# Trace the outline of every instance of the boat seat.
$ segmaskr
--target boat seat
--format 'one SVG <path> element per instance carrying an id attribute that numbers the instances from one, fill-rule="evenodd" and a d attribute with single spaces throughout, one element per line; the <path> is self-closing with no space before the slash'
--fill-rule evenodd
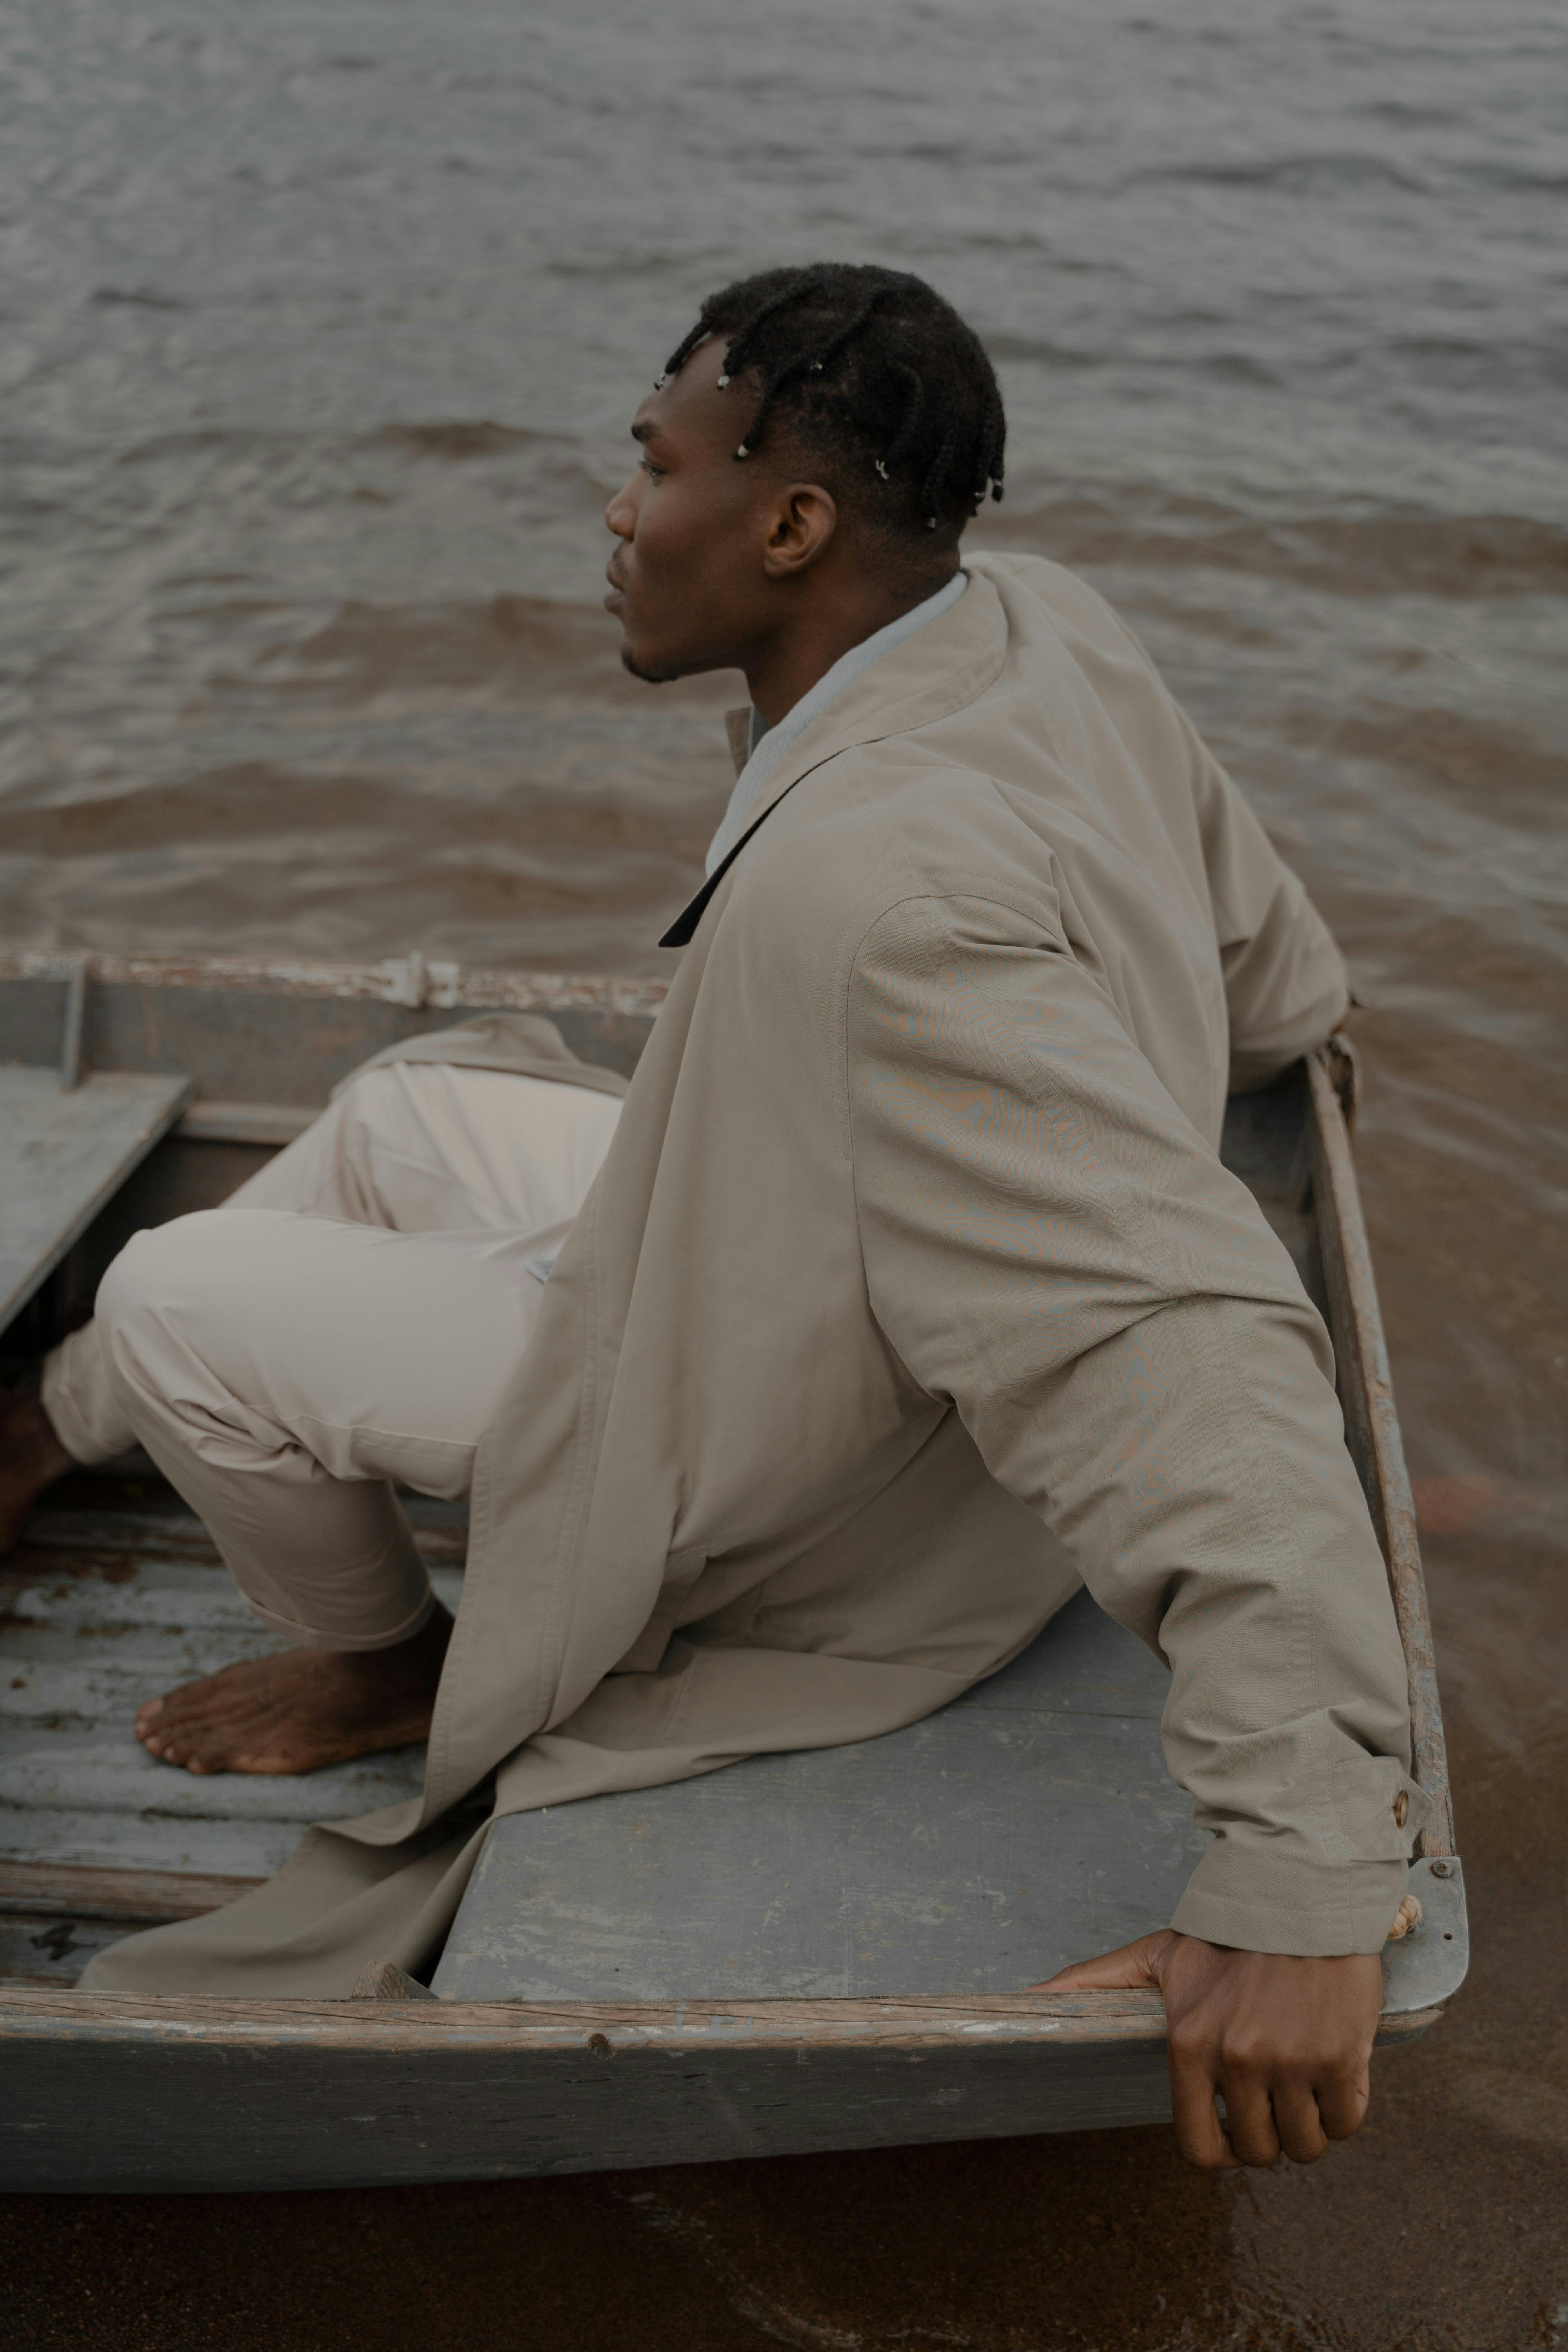
<path id="1" fill-rule="evenodd" d="M 70 1087 L 52 1066 L 0 1066 L 0 1332 L 6 1328 L 142 1159 L 174 1124 L 193 1092 L 192 1081 L 182 1074 L 139 1075 L 96 1071 Z"/>
<path id="2" fill-rule="evenodd" d="M 1080 1593 L 1012 1664 L 930 1717 L 883 1738 L 833 1748 L 759 1757 L 679 1784 L 602 1796 L 502 1819 L 492 1828 L 432 1983 L 444 1999 L 569 2001 L 965 1995 L 1017 1990 L 1165 1923 L 1208 1839 L 1166 1771 L 1158 1728 L 1170 1678 L 1159 1661 Z"/>

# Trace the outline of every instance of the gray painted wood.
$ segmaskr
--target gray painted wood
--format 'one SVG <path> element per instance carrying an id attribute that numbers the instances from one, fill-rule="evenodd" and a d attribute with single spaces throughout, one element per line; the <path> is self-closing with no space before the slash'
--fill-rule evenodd
<path id="1" fill-rule="evenodd" d="M 695 2050 L 686 2043 L 589 2046 L 509 2052 L 496 2035 L 443 2048 L 402 2048 L 394 2041 L 331 2049 L 177 2031 L 124 2039 L 82 2034 L 4 2043 L 0 2189 L 79 2191 L 259 2189 L 494 2179 L 1149 2123 L 1170 2114 L 1163 2038 L 1085 2049 L 1005 2033 L 954 2048 L 814 2046 L 803 2039 Z M 395 2006 L 369 2001 L 343 2004 L 360 2018 Z"/>
<path id="2" fill-rule="evenodd" d="M 97 1072 L 68 1089 L 58 1069 L 0 1066 L 0 1329 L 23 1307 L 122 1182 L 177 1118 L 192 1089 L 186 1076 Z"/>
<path id="3" fill-rule="evenodd" d="M 100 1952 L 132 1931 L 125 1923 L 79 1918 L 41 1908 L 34 1911 L 0 1914 L 0 1979 L 32 1984 L 51 1984 L 65 1989 L 74 1986 L 89 1962 Z"/>
<path id="4" fill-rule="evenodd" d="M 630 1073 L 651 1026 L 651 1011 L 621 1010 L 622 1003 L 656 1000 L 661 986 L 499 971 L 464 973 L 461 984 L 416 1006 L 395 993 L 370 994 L 363 971 L 249 961 L 228 970 L 205 958 L 163 967 L 137 962 L 138 978 L 113 978 L 114 960 L 99 957 L 87 994 L 83 1035 L 85 1062 L 93 1071 L 185 1071 L 196 1080 L 201 1097 L 275 1105 L 322 1106 L 334 1085 L 365 1059 L 398 1039 L 454 1024 L 482 1007 L 511 1006 L 545 1013 L 581 1058 Z M 22 968 L 48 960 L 0 956 L 0 1051 L 7 1059 L 58 1070 L 68 985 L 66 978 L 21 977 Z"/>
<path id="5" fill-rule="evenodd" d="M 1164 1924 L 1206 1841 L 1163 1766 L 1158 1727 L 1167 1677 L 1158 1662 L 1081 1594 L 1014 1664 L 942 1712 L 885 1738 L 839 1748 L 750 1759 L 702 1779 L 507 1818 L 493 1828 L 433 1982 L 444 1999 L 555 2000 L 968 1995 L 1023 1989 L 1063 1966 Z"/>
<path id="6" fill-rule="evenodd" d="M 500 2178 L 1147 2123 L 1169 2114 L 1162 2012 L 1155 1994 L 1100 1994 L 973 2002 L 529 2009 L 413 2000 L 197 2002 L 143 1996 L 70 1996 L 42 1991 L 0 1994 L 0 2188 L 74 2190 L 263 2189 Z M 1431 2024 L 1430 2011 L 1379 2035 L 1380 2053 Z"/>
<path id="7" fill-rule="evenodd" d="M 285 1862 L 309 1825 L 418 1794 L 425 1754 L 419 1746 L 303 1776 L 188 1775 L 153 1760 L 132 1737 L 134 1713 L 145 1699 L 231 1662 L 286 1646 L 253 1616 L 195 1519 L 40 1512 L 25 1546 L 0 1568 L 0 1859 L 258 1878 Z M 448 1567 L 432 1570 L 441 1598 L 455 1608 L 461 1578 Z M 427 1533 L 425 1544 L 450 1557 L 459 1541 Z"/>

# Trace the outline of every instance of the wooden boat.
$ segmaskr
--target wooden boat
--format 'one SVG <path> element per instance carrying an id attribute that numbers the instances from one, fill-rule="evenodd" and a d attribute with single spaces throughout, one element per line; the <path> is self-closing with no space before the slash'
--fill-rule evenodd
<path id="1" fill-rule="evenodd" d="M 25 1548 L 0 1570 L 0 2185 L 54 2190 L 256 2189 L 459 2179 L 1135 2124 L 1169 2115 L 1160 2002 L 1152 1994 L 1027 1995 L 1054 1968 L 1162 1923 L 1202 1841 L 1159 1753 L 1163 1669 L 1082 1597 L 1013 1665 L 921 1725 L 851 1748 L 756 1759 L 704 1780 L 514 1817 L 497 1826 L 428 1990 L 391 1969 L 367 1971 L 354 1999 L 248 2000 L 80 1993 L 69 1989 L 89 1952 L 137 1926 L 209 1909 L 278 1865 L 307 1823 L 384 1802 L 418 1786 L 418 1749 L 288 1780 L 178 1775 L 149 1759 L 129 1730 L 140 1697 L 269 1640 L 237 1599 L 204 1532 L 145 1466 L 68 1480 L 35 1516 Z M 464 971 L 417 958 L 372 970 L 239 961 L 0 959 L 0 1342 L 9 1378 L 83 1311 L 106 1262 L 135 1227 L 214 1202 L 308 1122 L 340 1076 L 391 1040 L 495 1004 L 546 1013 L 584 1057 L 630 1070 L 663 992 L 654 983 Z M 1287 1244 L 1332 1330 L 1350 1444 L 1383 1544 L 1410 1675 L 1417 1779 L 1433 1803 L 1413 1877 L 1423 1920 L 1386 1952 L 1383 2046 L 1425 2032 L 1464 1977 L 1467 1928 L 1419 1552 L 1349 1141 L 1353 1067 L 1335 1047 L 1230 1107 L 1223 1149 Z M 456 1595 L 464 1540 L 459 1510 L 416 1502 L 410 1508 L 438 1583 Z"/>

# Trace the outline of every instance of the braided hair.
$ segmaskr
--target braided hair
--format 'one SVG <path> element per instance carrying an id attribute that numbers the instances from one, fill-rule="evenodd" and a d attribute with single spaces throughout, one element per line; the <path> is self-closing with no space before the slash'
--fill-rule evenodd
<path id="1" fill-rule="evenodd" d="M 776 419 L 809 454 L 830 464 L 828 486 L 850 509 L 893 538 L 952 546 L 987 494 L 1002 499 L 1005 418 L 994 370 L 977 337 L 943 299 L 916 276 L 873 266 L 826 263 L 772 270 L 735 282 L 708 298 L 694 326 L 668 359 L 659 385 L 668 383 L 709 337 L 728 339 L 718 386 L 752 389 L 756 404 L 742 423 L 734 457 L 748 458 Z"/>

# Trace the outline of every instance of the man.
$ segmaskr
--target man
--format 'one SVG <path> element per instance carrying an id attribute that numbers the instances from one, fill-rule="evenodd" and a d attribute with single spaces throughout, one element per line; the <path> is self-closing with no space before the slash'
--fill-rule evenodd
<path id="1" fill-rule="evenodd" d="M 1003 404 L 977 340 L 919 279 L 825 265 L 743 281 L 711 299 L 633 424 L 639 466 L 609 507 L 611 596 L 630 670 L 652 681 L 733 666 L 750 687 L 738 783 L 699 895 L 666 939 L 686 950 L 597 1178 L 548 1276 L 441 1425 L 389 1365 L 400 1335 L 382 1316 L 364 1342 L 330 1303 L 351 1228 L 284 1219 L 299 1257 L 287 1301 L 328 1299 L 282 1376 L 260 1371 L 219 1314 L 239 1211 L 140 1235 L 104 1282 L 96 1344 L 124 1420 L 200 1508 L 237 1573 L 320 1596 L 342 1577 L 391 1657 L 411 1595 L 384 1476 L 420 1485 L 420 1444 L 436 1445 L 441 1492 L 471 1487 L 470 1566 L 447 1654 L 411 1661 L 381 1707 L 388 1743 L 434 1700 L 424 1801 L 312 1834 L 279 1878 L 217 1915 L 134 1938 L 95 1961 L 88 1982 L 151 1989 L 341 1994 L 364 1958 L 421 1965 L 440 1942 L 485 1830 L 456 1811 L 490 1782 L 498 1811 L 682 1778 L 752 1752 L 868 1738 L 918 1718 L 1016 1654 L 1081 1581 L 1171 1665 L 1166 1755 L 1214 1836 L 1169 1928 L 1055 1981 L 1162 1987 L 1181 2145 L 1204 2165 L 1311 2158 L 1360 2123 L 1386 1938 L 1424 1801 L 1411 1783 L 1404 1669 L 1382 1561 L 1343 1444 L 1327 1339 L 1282 1248 L 1216 1150 L 1227 1087 L 1261 1084 L 1332 1029 L 1347 995 L 1328 933 L 1126 631 L 1097 595 L 1037 558 L 959 558 L 962 529 L 1003 471 Z M 446 1308 L 435 1285 L 400 1338 L 411 1358 L 459 1348 L 482 1284 Z M 326 1738 L 335 1703 L 363 1748 L 375 1709 L 313 1695 L 308 1659 L 279 1705 Z M 222 1760 L 239 1766 L 279 1737 L 275 1719 L 229 1737 Z M 374 1235 L 388 1269 L 417 1237 Z M 394 1453 L 384 1391 L 409 1408 Z M 495 1277 L 521 1300 L 529 1282 L 510 1260 Z M 318 1335 L 340 1400 L 322 1403 Z"/>

